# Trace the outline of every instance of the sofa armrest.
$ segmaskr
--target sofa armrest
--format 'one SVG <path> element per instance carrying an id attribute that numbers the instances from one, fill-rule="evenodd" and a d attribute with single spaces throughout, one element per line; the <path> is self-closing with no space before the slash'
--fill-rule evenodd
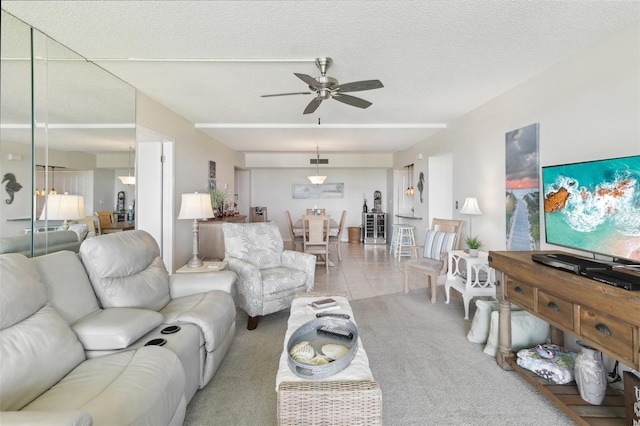
<path id="1" fill-rule="evenodd" d="M 237 278 L 237 274 L 232 271 L 213 271 L 211 272 L 180 274 L 174 274 L 170 275 L 170 292 L 172 299 L 201 293 L 205 293 L 214 290 L 218 290 L 231 293 L 232 287 Z"/>
<path id="2" fill-rule="evenodd" d="M 116 350 L 126 348 L 163 322 L 164 318 L 162 314 L 151 310 L 134 308 L 107 308 L 95 312 L 74 323 L 71 327 L 84 347 L 85 351 L 96 350 Z"/>
<path id="3" fill-rule="evenodd" d="M 85 412 L 79 411 L 4 411 L 0 413 L 0 423 L 4 426 L 22 425 L 45 426 L 91 426 L 93 422 L 92 416 Z"/>
<path id="4" fill-rule="evenodd" d="M 310 291 L 314 289 L 315 276 L 316 256 L 308 253 L 289 250 L 284 250 L 282 254 L 282 266 L 305 271 L 307 275 L 305 286 L 306 291 Z"/>

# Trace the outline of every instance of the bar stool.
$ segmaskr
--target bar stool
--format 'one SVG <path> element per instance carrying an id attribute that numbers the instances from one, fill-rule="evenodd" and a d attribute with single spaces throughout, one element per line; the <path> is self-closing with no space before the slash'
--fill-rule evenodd
<path id="1" fill-rule="evenodd" d="M 397 239 L 394 253 L 398 260 L 403 256 L 410 256 L 411 254 L 409 250 L 404 250 L 403 252 L 403 247 L 415 245 L 415 238 L 414 234 L 415 226 L 405 225 L 399 224 L 397 227 Z"/>
<path id="2" fill-rule="evenodd" d="M 391 257 L 396 257 L 398 240 L 398 230 L 397 228 L 402 225 L 398 223 L 394 223 L 393 225 L 392 223 L 392 237 L 390 243 L 390 253 Z"/>

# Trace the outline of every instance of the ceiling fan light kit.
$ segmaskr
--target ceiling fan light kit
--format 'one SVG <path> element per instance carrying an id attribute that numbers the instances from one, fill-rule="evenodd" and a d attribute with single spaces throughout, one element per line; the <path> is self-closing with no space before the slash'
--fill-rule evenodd
<path id="1" fill-rule="evenodd" d="M 384 87 L 382 83 L 378 80 L 366 80 L 348 83 L 340 85 L 337 79 L 326 75 L 326 72 L 333 62 L 332 58 L 326 57 L 321 57 L 316 59 L 316 65 L 320 71 L 321 75 L 315 78 L 306 74 L 298 73 L 293 74 L 308 85 L 310 92 L 298 92 L 263 95 L 261 97 L 267 97 L 315 94 L 316 96 L 306 107 L 303 114 L 309 114 L 315 112 L 323 100 L 334 99 L 345 104 L 364 109 L 372 105 L 372 103 L 363 99 L 353 96 L 345 94 L 347 92 L 370 90 Z"/>

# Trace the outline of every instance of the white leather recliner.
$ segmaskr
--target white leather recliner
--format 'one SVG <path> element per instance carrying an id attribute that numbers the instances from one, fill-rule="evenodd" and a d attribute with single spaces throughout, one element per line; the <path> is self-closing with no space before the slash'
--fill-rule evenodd
<path id="1" fill-rule="evenodd" d="M 235 332 L 235 305 L 230 293 L 237 276 L 233 271 L 221 271 L 213 273 L 169 274 L 160 256 L 158 244 L 150 234 L 141 230 L 109 234 L 83 241 L 79 254 L 102 308 L 140 308 L 160 312 L 164 324 L 193 324 L 199 328 L 201 343 L 201 365 L 200 388 L 210 381 L 223 359 L 233 339 Z"/>
<path id="2" fill-rule="evenodd" d="M 2 278 L 0 289 L 0 425 L 112 425 L 116 424 L 139 425 L 181 425 L 184 419 L 186 406 L 184 369 L 177 355 L 169 349 L 156 346 L 147 346 L 86 360 L 83 345 L 65 320 L 49 302 L 47 291 L 37 270 L 28 258 L 21 254 L 14 253 L 0 255 L 0 274 Z"/>

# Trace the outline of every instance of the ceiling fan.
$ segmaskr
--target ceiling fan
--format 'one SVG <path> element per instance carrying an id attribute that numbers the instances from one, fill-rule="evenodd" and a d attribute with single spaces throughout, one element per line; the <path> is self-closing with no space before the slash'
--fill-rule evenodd
<path id="1" fill-rule="evenodd" d="M 315 78 L 305 74 L 297 73 L 293 73 L 309 86 L 310 92 L 298 92 L 263 95 L 260 97 L 269 97 L 295 95 L 302 95 L 315 94 L 316 96 L 306 107 L 303 114 L 308 114 L 312 113 L 318 108 L 322 101 L 331 98 L 346 104 L 360 108 L 368 108 L 372 103 L 360 98 L 345 94 L 347 92 L 354 92 L 375 89 L 384 87 L 382 83 L 378 80 L 366 80 L 342 84 L 338 84 L 338 80 L 325 74 L 333 62 L 332 58 L 326 57 L 316 58 L 315 63 L 322 75 Z"/>

